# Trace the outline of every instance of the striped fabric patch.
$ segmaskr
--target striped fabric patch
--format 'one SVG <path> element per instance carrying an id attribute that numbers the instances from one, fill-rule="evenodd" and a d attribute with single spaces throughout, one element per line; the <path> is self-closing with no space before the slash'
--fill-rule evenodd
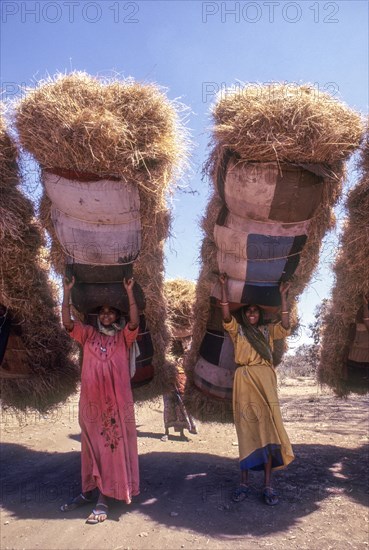
<path id="1" fill-rule="evenodd" d="M 281 222 L 252 220 L 243 218 L 231 212 L 225 212 L 224 221 L 218 221 L 218 224 L 233 230 L 243 232 L 249 234 L 257 234 L 282 237 L 284 236 L 293 237 L 307 234 L 312 220 L 308 220 L 297 222 L 287 223 Z"/>
<path id="2" fill-rule="evenodd" d="M 209 364 L 213 364 L 225 369 L 228 370 L 234 371 L 236 367 L 234 360 L 234 346 L 229 334 L 225 331 L 213 331 L 207 330 L 201 344 L 199 352 L 201 357 L 205 359 Z"/>
<path id="3" fill-rule="evenodd" d="M 231 399 L 232 395 L 233 379 L 237 366 L 234 360 L 234 348 L 233 343 L 228 333 L 224 331 L 215 331 L 207 330 L 203 339 L 200 349 L 200 356 L 194 368 L 194 383 L 202 392 L 208 395 L 222 399 Z"/>
<path id="4" fill-rule="evenodd" d="M 214 235 L 217 248 L 217 258 L 219 270 L 227 272 L 228 276 L 234 279 L 243 281 L 249 284 L 272 283 L 277 284 L 282 278 L 291 277 L 299 262 L 299 256 L 307 239 L 306 235 L 292 236 L 278 236 L 247 233 L 230 229 L 228 227 L 216 225 L 214 229 Z"/>
<path id="5" fill-rule="evenodd" d="M 77 280 L 72 290 L 71 295 L 73 304 L 79 312 L 87 313 L 92 313 L 103 304 L 111 305 L 124 312 L 128 312 L 129 309 L 128 296 L 122 292 L 122 282 L 83 283 Z M 141 287 L 136 283 L 134 287 L 134 293 L 137 305 L 140 311 L 145 309 L 145 297 Z"/>
<path id="6" fill-rule="evenodd" d="M 201 343 L 199 353 L 204 359 L 210 363 L 214 364 L 218 364 L 220 357 L 223 344 L 224 340 L 223 331 L 207 331 Z"/>
<path id="7" fill-rule="evenodd" d="M 136 361 L 136 371 L 134 376 L 131 380 L 131 387 L 136 388 L 144 385 L 148 383 L 153 379 L 154 375 L 154 368 L 151 364 L 145 365 L 140 363 Z"/>
<path id="8" fill-rule="evenodd" d="M 271 220 L 287 222 L 293 222 L 311 219 L 321 201 L 323 178 L 311 172 L 290 164 L 241 162 L 233 159 L 228 164 L 224 187 L 224 198 L 229 210 L 242 217 L 258 220 Z"/>
<path id="9" fill-rule="evenodd" d="M 147 329 L 145 317 L 141 314 L 140 319 L 140 323 L 139 332 L 137 338 L 137 343 L 141 354 L 136 358 L 136 371 L 134 376 L 131 380 L 131 386 L 134 388 L 141 386 L 150 382 L 154 376 L 154 368 L 152 365 L 152 360 L 154 351 L 150 333 Z"/>
<path id="10" fill-rule="evenodd" d="M 0 327 L 1 325 L 0 334 L 0 366 L 1 364 L 7 347 L 8 339 L 10 334 L 11 328 L 11 319 L 10 314 L 0 316 Z"/>
<path id="11" fill-rule="evenodd" d="M 369 363 L 369 336 L 366 328 L 364 323 L 356 323 L 355 328 L 355 335 L 354 339 L 351 343 L 348 359 L 356 362 L 365 363 Z"/>
<path id="12" fill-rule="evenodd" d="M 228 297 L 230 302 L 236 302 L 242 304 L 257 304 L 261 306 L 278 307 L 281 305 L 279 288 L 279 284 L 261 285 L 253 285 L 247 284 L 243 281 L 241 281 L 230 278 L 228 281 Z M 212 288 L 211 295 L 219 300 L 221 299 L 221 290 L 217 282 Z"/>
<path id="13" fill-rule="evenodd" d="M 195 385 L 203 392 L 212 396 L 222 399 L 232 399 L 232 394 L 234 371 L 232 371 L 210 363 L 200 356 L 194 368 L 194 372 L 193 376 Z"/>

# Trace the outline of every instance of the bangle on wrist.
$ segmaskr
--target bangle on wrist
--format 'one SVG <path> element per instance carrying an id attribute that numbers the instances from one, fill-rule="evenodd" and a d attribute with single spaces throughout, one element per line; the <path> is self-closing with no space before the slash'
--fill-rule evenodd
<path id="1" fill-rule="evenodd" d="M 281 311 L 281 314 L 289 314 L 289 311 Z"/>
<path id="2" fill-rule="evenodd" d="M 220 301 L 220 303 L 219 301 L 220 305 L 223 305 L 221 306 L 225 305 L 229 305 L 229 304 L 228 300 L 227 302 L 224 302 Z"/>

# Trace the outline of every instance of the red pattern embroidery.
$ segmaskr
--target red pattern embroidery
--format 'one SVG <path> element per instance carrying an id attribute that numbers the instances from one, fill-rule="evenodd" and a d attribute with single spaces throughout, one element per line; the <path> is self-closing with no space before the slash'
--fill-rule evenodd
<path id="1" fill-rule="evenodd" d="M 113 453 L 117 447 L 121 438 L 122 440 L 122 435 L 120 434 L 119 427 L 117 420 L 118 412 L 114 407 L 112 402 L 109 398 L 106 402 L 106 410 L 102 414 L 102 428 L 101 435 L 105 438 L 105 442 L 104 446 L 109 447 Z"/>

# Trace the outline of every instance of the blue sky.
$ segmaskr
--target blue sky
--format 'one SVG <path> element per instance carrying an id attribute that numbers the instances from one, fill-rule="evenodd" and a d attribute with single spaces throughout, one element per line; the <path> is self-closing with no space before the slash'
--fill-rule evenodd
<path id="1" fill-rule="evenodd" d="M 196 279 L 199 267 L 197 261 L 201 240 L 198 222 L 205 209 L 208 196 L 208 182 L 201 179 L 202 164 L 206 160 L 210 125 L 209 111 L 216 91 L 237 81 L 264 83 L 274 81 L 301 83 L 310 82 L 323 91 L 329 91 L 352 107 L 364 113 L 368 113 L 368 65 L 369 5 L 367 1 L 278 1 L 228 2 L 179 0 L 165 1 L 96 1 L 2 0 L 1 7 L 1 86 L 3 98 L 12 99 L 19 93 L 20 88 L 59 71 L 84 70 L 93 75 L 114 75 L 131 76 L 140 81 L 155 82 L 167 88 L 169 98 L 180 98 L 190 109 L 188 124 L 195 144 L 191 158 L 192 169 L 186 182 L 195 193 L 178 192 L 173 201 L 174 224 L 172 237 L 167 247 L 166 272 L 168 277 L 181 277 Z M 313 309 L 320 300 L 328 295 L 332 277 L 328 267 L 337 238 L 334 232 L 323 246 L 321 269 L 301 299 L 302 320 L 305 325 L 311 321 Z M 355 183 L 355 173 L 351 169 L 347 187 Z M 338 209 L 339 223 L 343 217 L 343 209 Z"/>

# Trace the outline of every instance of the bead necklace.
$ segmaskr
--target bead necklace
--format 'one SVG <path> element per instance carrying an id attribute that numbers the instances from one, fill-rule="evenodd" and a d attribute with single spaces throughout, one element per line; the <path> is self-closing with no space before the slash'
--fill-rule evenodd
<path id="1" fill-rule="evenodd" d="M 107 351 L 107 343 L 103 344 L 102 338 L 102 334 L 100 337 L 101 338 L 100 342 L 97 343 L 101 352 L 106 353 Z M 114 339 L 114 345 L 115 343 L 115 337 Z"/>

